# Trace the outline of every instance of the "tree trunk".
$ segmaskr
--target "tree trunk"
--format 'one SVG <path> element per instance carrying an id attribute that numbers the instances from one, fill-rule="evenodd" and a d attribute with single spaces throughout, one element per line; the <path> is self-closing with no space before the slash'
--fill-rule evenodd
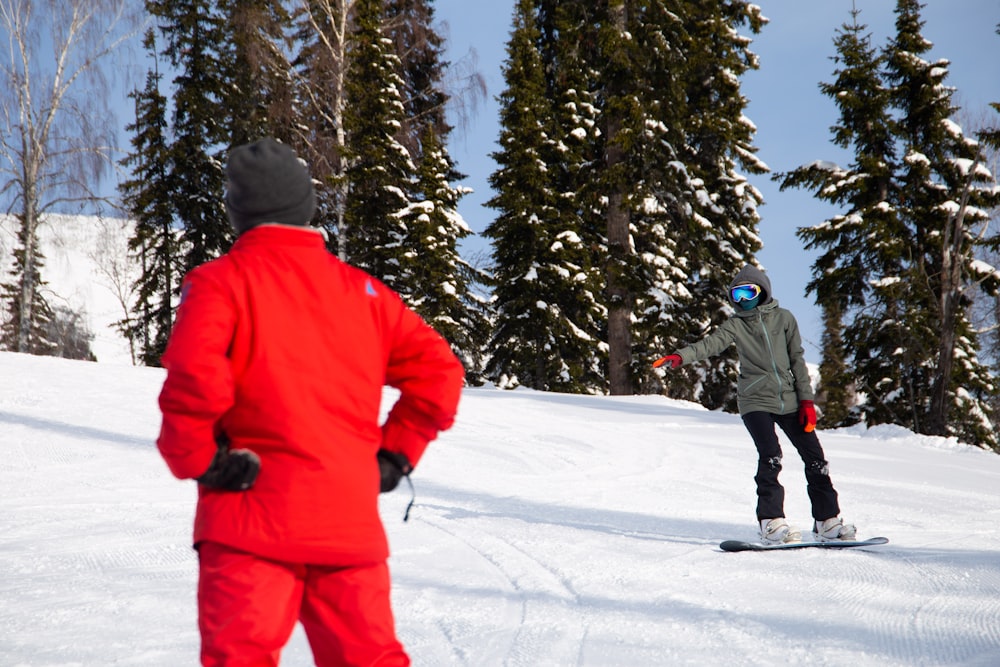
<path id="1" fill-rule="evenodd" d="M 611 395 L 630 395 L 633 391 L 631 372 L 631 296 L 628 289 L 624 284 L 623 270 L 629 250 L 628 212 L 623 208 L 623 194 L 619 191 L 610 194 L 607 216 L 607 228 L 609 251 L 607 288 L 608 310 L 609 382 Z M 609 150 L 609 161 L 614 151 Z"/>
<path id="2" fill-rule="evenodd" d="M 971 188 L 971 177 L 963 190 L 958 211 L 949 218 L 943 236 L 941 283 L 939 299 L 940 321 L 940 338 L 938 342 L 938 362 L 932 388 L 927 427 L 928 434 L 947 436 L 948 408 L 955 344 L 955 333 L 958 305 L 962 294 L 961 273 L 965 258 L 962 253 L 964 234 L 964 218 Z M 975 170 L 975 164 L 970 172 Z"/>
<path id="3" fill-rule="evenodd" d="M 22 223 L 21 236 L 23 257 L 21 269 L 20 284 L 20 295 L 18 331 L 16 351 L 20 353 L 30 353 L 30 338 L 34 317 L 33 308 L 37 286 L 35 265 L 36 261 L 35 253 L 37 246 L 36 238 L 38 225 L 34 181 L 26 177 L 25 182 L 29 184 L 25 189 L 24 204 L 22 210 Z"/>
<path id="4" fill-rule="evenodd" d="M 620 108 L 612 102 L 606 105 L 606 133 L 605 166 L 609 184 L 608 205 L 606 216 L 608 248 L 606 296 L 608 304 L 609 387 L 611 395 L 629 395 L 633 393 L 633 384 L 631 374 L 631 339 L 632 297 L 627 286 L 628 257 L 631 253 L 629 225 L 629 214 L 625 206 L 625 179 L 622 173 L 624 155 L 620 135 L 623 121 Z M 626 8 L 623 2 L 611 3 L 609 21 L 620 35 L 624 35 L 626 28 Z M 624 82 L 612 80 L 607 95 L 610 100 L 623 96 L 618 90 Z"/>
<path id="5" fill-rule="evenodd" d="M 313 86 L 306 86 L 314 110 L 328 126 L 334 128 L 334 142 L 332 154 L 312 154 L 313 168 L 319 173 L 328 170 L 331 176 L 334 199 L 334 215 L 337 234 L 337 257 L 343 261 L 348 261 L 347 236 L 345 211 L 348 186 L 345 175 L 347 166 L 345 155 L 346 137 L 344 132 L 345 80 L 348 64 L 349 15 L 355 0 L 323 0 L 312 5 L 306 2 L 301 3 L 306 19 L 329 60 L 333 75 L 330 85 L 321 92 L 311 92 Z M 313 152 L 310 141 L 303 137 L 303 149 Z"/>

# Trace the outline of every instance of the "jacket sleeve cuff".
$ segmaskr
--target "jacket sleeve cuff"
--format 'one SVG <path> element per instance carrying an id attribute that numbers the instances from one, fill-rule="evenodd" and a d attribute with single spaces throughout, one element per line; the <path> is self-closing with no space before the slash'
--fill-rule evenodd
<path id="1" fill-rule="evenodd" d="M 423 434 L 396 421 L 390 419 L 382 426 L 382 446 L 386 449 L 404 454 L 414 469 L 418 462 L 435 434 L 429 435 Z"/>
<path id="2" fill-rule="evenodd" d="M 164 426 L 157 441 L 157 445 L 172 474 L 179 479 L 198 478 L 207 471 L 216 453 L 218 448 L 210 431 L 205 436 L 197 437 L 187 432 L 183 436 L 175 432 L 171 433 L 169 428 Z M 189 448 L 176 446 L 180 443 L 197 443 L 204 442 L 205 446 Z"/>

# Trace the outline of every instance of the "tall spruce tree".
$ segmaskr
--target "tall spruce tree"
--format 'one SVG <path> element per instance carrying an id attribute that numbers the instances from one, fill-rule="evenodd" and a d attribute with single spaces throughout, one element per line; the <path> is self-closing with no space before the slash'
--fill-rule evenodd
<path id="1" fill-rule="evenodd" d="M 485 235 L 492 239 L 492 253 L 495 265 L 493 282 L 496 314 L 487 370 L 489 378 L 504 388 L 520 385 L 537 389 L 582 393 L 602 390 L 598 365 L 600 340 L 572 318 L 581 312 L 589 314 L 588 248 L 579 228 L 579 216 L 566 218 L 557 183 L 557 170 L 551 169 L 561 153 L 553 119 L 552 108 L 540 47 L 539 4 L 533 0 L 520 0 L 516 5 L 504 69 L 506 87 L 499 97 L 501 123 L 500 150 L 493 154 L 499 168 L 489 177 L 496 194 L 487 204 L 498 211 L 498 217 L 487 227 Z"/>
<path id="2" fill-rule="evenodd" d="M 546 221 L 549 225 L 548 238 L 556 240 L 546 249 L 553 270 L 545 283 L 550 287 L 546 300 L 569 325 L 562 325 L 553 331 L 563 341 L 554 347 L 564 359 L 561 366 L 573 368 L 575 391 L 604 392 L 608 390 L 607 312 L 604 295 L 604 259 L 607 253 L 605 207 L 601 192 L 590 181 L 602 152 L 600 117 L 591 59 L 596 45 L 596 23 L 604 8 L 597 4 L 543 0 L 538 6 L 539 52 L 542 64 L 546 98 L 549 102 L 544 160 L 553 209 Z M 564 360 L 572 353 L 577 359 L 567 365 Z"/>
<path id="3" fill-rule="evenodd" d="M 599 159 L 587 161 L 582 181 L 588 210 L 600 209 L 604 218 L 605 256 L 593 262 L 603 267 L 608 318 L 609 386 L 612 393 L 662 391 L 664 376 L 651 370 L 648 362 L 679 343 L 701 335 L 728 315 L 725 288 L 732 276 L 759 248 L 756 207 L 762 198 L 738 171 L 739 166 L 757 174 L 767 169 L 754 155 L 752 126 L 742 115 L 746 102 L 739 93 L 738 77 L 757 64 L 747 39 L 738 35 L 738 26 L 758 30 L 762 23 L 757 7 L 741 1 L 708 6 L 702 3 L 610 2 L 590 5 L 590 24 L 596 26 L 581 69 L 594 73 L 589 86 L 597 103 L 600 132 L 594 147 Z M 726 357 L 665 379 L 673 395 L 696 399 L 713 408 L 733 404 L 734 360 Z"/>
<path id="4" fill-rule="evenodd" d="M 137 115 L 131 153 L 123 162 L 134 176 L 121 187 L 125 203 L 138 224 L 130 246 L 142 263 L 134 320 L 119 323 L 133 341 L 139 340 L 139 356 L 145 364 L 157 364 L 170 331 L 173 299 L 183 273 L 223 253 L 231 244 L 232 232 L 223 206 L 225 153 L 233 145 L 252 141 L 267 133 L 285 137 L 280 128 L 289 127 L 292 92 L 282 40 L 289 16 L 280 4 L 265 0 L 146 0 L 146 9 L 155 19 L 165 55 L 175 76 L 169 85 L 174 114 L 168 124 L 166 97 L 160 93 L 161 76 L 151 71 L 144 91 L 135 93 Z M 146 34 L 146 49 L 157 58 L 155 32 Z"/>
<path id="5" fill-rule="evenodd" d="M 451 128 L 444 115 L 449 96 L 442 86 L 444 68 L 442 40 L 434 30 L 432 5 L 425 0 L 340 1 L 309 3 L 299 15 L 294 34 L 299 49 L 293 65 L 300 87 L 301 113 L 296 127 L 297 141 L 319 180 L 317 222 L 331 237 L 331 248 L 344 260 L 368 270 L 399 292 L 407 303 L 446 336 L 466 366 L 472 380 L 481 375 L 481 350 L 488 322 L 483 312 L 484 300 L 474 294 L 473 285 L 484 277 L 459 257 L 458 242 L 471 232 L 456 210 L 464 191 L 451 183 L 461 178 L 445 147 Z"/>
<path id="6" fill-rule="evenodd" d="M 736 165 L 763 171 L 750 143 L 754 128 L 741 116 L 745 103 L 733 81 L 756 62 L 745 39 L 735 36 L 735 25 L 760 26 L 759 12 L 749 3 L 734 2 L 710 12 L 699 4 L 613 0 L 598 2 L 540 0 L 519 4 L 508 52 L 500 153 L 493 187 L 500 193 L 491 203 L 501 214 L 486 233 L 494 238 L 498 309 L 510 308 L 525 326 L 538 321 L 530 308 L 558 304 L 560 317 L 572 312 L 572 335 L 586 346 L 538 345 L 544 353 L 584 354 L 576 363 L 567 355 L 551 368 L 539 363 L 535 372 L 589 373 L 586 390 L 619 393 L 661 391 L 664 377 L 649 370 L 651 359 L 696 332 L 701 333 L 724 316 L 725 285 L 742 263 L 751 261 L 758 246 L 756 207 L 761 197 L 736 170 Z M 732 395 L 733 361 L 727 361 L 721 377 L 702 372 L 685 379 L 671 378 L 675 390 L 717 407 Z M 517 276 L 539 277 L 541 268 L 554 265 L 543 251 L 556 247 L 570 261 L 558 272 L 529 286 L 517 283 Z M 494 345 L 515 345 L 516 337 L 504 335 L 505 319 L 501 314 Z M 557 234 L 565 234 L 574 244 L 551 243 Z"/>
<path id="7" fill-rule="evenodd" d="M 172 326 L 174 298 L 178 290 L 182 271 L 182 263 L 174 223 L 173 192 L 167 100 L 159 89 L 161 77 L 156 67 L 155 34 L 150 29 L 143 40 L 155 67 L 148 71 L 145 88 L 130 94 L 135 103 L 136 120 L 125 128 L 132 134 L 131 151 L 121 162 L 131 176 L 118 186 L 125 210 L 135 223 L 133 235 L 129 240 L 129 249 L 140 268 L 134 303 L 129 317 L 117 324 L 119 328 L 131 343 L 135 360 L 149 366 L 159 365 Z"/>
<path id="8" fill-rule="evenodd" d="M 909 288 L 906 313 L 902 313 L 908 333 L 906 381 L 912 389 L 909 408 L 914 416 L 914 430 L 925 433 L 957 436 L 965 441 L 996 448 L 1000 443 L 990 421 L 989 398 L 994 391 L 988 369 L 977 360 L 978 342 L 967 315 L 969 291 L 982 283 L 995 290 L 994 269 L 984 270 L 974 263 L 973 249 L 988 218 L 986 211 L 1000 204 L 1000 193 L 992 186 L 993 176 L 983 166 L 979 144 L 966 137 L 954 119 L 953 89 L 944 85 L 949 61 L 926 62 L 921 56 L 932 48 L 921 33 L 920 3 L 915 0 L 899 0 L 896 9 L 896 36 L 888 48 L 886 78 L 891 85 L 894 104 L 899 111 L 897 134 L 903 158 L 898 180 L 902 184 L 898 206 L 912 234 L 912 261 L 906 275 Z"/>
<path id="9" fill-rule="evenodd" d="M 406 246 L 420 256 L 406 277 L 407 287 L 405 294 L 408 302 L 431 326 L 447 339 L 466 369 L 467 381 L 481 385 L 483 381 L 483 351 L 490 326 L 487 317 L 488 307 L 485 298 L 474 291 L 472 285 L 485 282 L 485 276 L 462 259 L 458 251 L 457 242 L 473 233 L 457 211 L 458 201 L 463 192 L 450 184 L 451 162 L 444 148 L 439 146 L 433 128 L 428 128 L 422 141 L 422 158 L 418 166 L 416 194 L 418 198 L 401 215 L 407 230 Z"/>
<path id="10" fill-rule="evenodd" d="M 808 246 L 824 250 L 814 266 L 811 287 L 824 309 L 828 345 L 824 355 L 826 383 L 843 382 L 842 364 L 849 363 L 865 400 L 857 409 L 868 424 L 899 423 L 921 433 L 948 434 L 985 447 L 997 447 L 988 403 L 994 392 L 987 368 L 977 360 L 978 341 L 966 314 L 972 289 L 996 289 L 993 269 L 973 261 L 976 244 L 997 242 L 983 233 L 987 210 L 997 205 L 997 190 L 985 185 L 993 177 L 982 167 L 978 144 L 966 138 L 951 117 L 956 110 L 950 101 L 953 90 L 944 85 L 948 61 L 928 62 L 921 57 L 931 46 L 922 36 L 918 1 L 898 0 L 895 38 L 876 56 L 857 22 L 845 26 L 837 40 L 839 70 L 837 81 L 823 89 L 841 108 L 840 122 L 834 128 L 834 141 L 854 152 L 855 162 L 846 170 L 821 161 L 783 176 L 783 187 L 806 186 L 845 211 L 820 225 L 798 230 Z M 833 330 L 845 323 L 842 347 Z"/>
<path id="11" fill-rule="evenodd" d="M 675 202 L 690 199 L 687 180 L 667 164 L 677 164 L 679 103 L 678 50 L 672 47 L 680 26 L 676 16 L 659 3 L 601 2 L 546 2 L 540 3 L 541 54 L 550 105 L 548 135 L 556 149 L 544 165 L 556 194 L 553 228 L 573 224 L 575 258 L 569 291 L 578 294 L 575 319 L 590 338 L 590 357 L 601 364 L 603 382 L 595 388 L 620 394 L 648 390 L 643 352 L 656 344 L 637 323 L 660 307 L 652 287 L 663 266 L 664 246 L 671 242 L 669 228 Z"/>
<path id="12" fill-rule="evenodd" d="M 981 302 L 988 304 L 984 310 L 988 311 L 987 321 L 993 323 L 981 338 L 986 356 L 992 360 L 992 367 L 996 376 L 1000 356 L 1000 329 L 995 324 L 1000 321 L 1000 294 L 996 295 L 989 295 Z M 997 113 L 992 116 L 992 122 L 986 127 L 980 130 L 978 136 L 986 152 L 987 158 L 987 164 L 997 165 L 1000 154 L 1000 99 L 988 105 Z M 993 410 L 992 422 L 995 429 L 1000 428 L 1000 391 L 993 396 L 991 403 Z M 985 253 L 986 259 L 994 259 L 1000 256 L 1000 252 L 989 247 Z M 997 24 L 996 34 L 1000 36 L 1000 24 Z"/>
<path id="13" fill-rule="evenodd" d="M 648 291 L 648 307 L 641 309 L 647 333 L 640 338 L 649 344 L 636 359 L 648 376 L 651 358 L 705 335 L 730 316 L 727 286 L 744 264 L 752 263 L 762 244 L 757 232 L 761 196 L 741 170 L 754 174 L 766 173 L 767 167 L 757 158 L 753 144 L 754 128 L 744 115 L 747 101 L 742 95 L 739 80 L 747 71 L 758 68 L 757 57 L 749 49 L 750 39 L 738 29 L 758 33 L 764 24 L 758 7 L 747 2 L 702 3 L 697 1 L 684 3 L 684 24 L 675 33 L 684 56 L 677 93 L 683 100 L 683 106 L 669 99 L 662 102 L 674 110 L 673 121 L 684 133 L 678 144 L 679 161 L 686 165 L 686 173 L 666 174 L 676 182 L 682 178 L 686 200 L 672 216 L 666 242 L 652 256 L 657 259 L 655 279 Z M 700 364 L 665 374 L 668 395 L 702 402 L 706 407 L 736 410 L 736 379 L 739 372 L 734 349 Z"/>
<path id="14" fill-rule="evenodd" d="M 349 187 L 345 211 L 347 260 L 368 271 L 402 294 L 407 295 L 412 287 L 409 277 L 417 270 L 422 259 L 408 243 L 408 231 L 404 217 L 412 202 L 409 195 L 415 190 L 416 167 L 406 149 L 396 137 L 404 119 L 398 59 L 389 40 L 383 33 L 382 0 L 356 0 L 354 24 L 349 45 L 349 62 L 345 87 L 346 101 L 344 124 L 348 165 L 345 174 Z"/>
<path id="15" fill-rule="evenodd" d="M 801 186 L 815 191 L 815 196 L 840 208 L 843 212 L 815 226 L 800 228 L 796 233 L 808 249 L 821 251 L 812 268 L 812 279 L 806 287 L 823 311 L 823 352 L 820 367 L 820 393 L 823 424 L 840 427 L 856 422 L 854 377 L 848 367 L 867 362 L 883 378 L 899 342 L 878 318 L 894 308 L 896 283 L 879 281 L 884 275 L 899 275 L 907 234 L 892 203 L 896 200 L 893 176 L 897 158 L 893 137 L 889 94 L 880 78 L 883 60 L 859 18 L 860 12 L 852 11 L 852 20 L 841 27 L 834 41 L 836 48 L 834 82 L 820 84 L 821 91 L 835 102 L 840 112 L 838 121 L 833 127 L 833 143 L 851 153 L 854 161 L 845 169 L 823 160 L 799 168 L 787 174 L 778 174 L 782 189 Z M 876 402 L 886 386 L 876 389 L 861 387 Z M 852 326 L 843 331 L 849 317 Z"/>
<path id="16" fill-rule="evenodd" d="M 452 129 L 446 118 L 446 107 L 450 98 L 444 87 L 445 67 L 443 40 L 434 27 L 433 4 L 426 0 L 389 0 L 385 5 L 385 32 L 397 55 L 403 118 L 395 139 L 406 149 L 417 169 L 412 190 L 406 195 L 411 203 L 402 216 L 407 232 L 405 247 L 418 258 L 403 281 L 410 305 L 450 342 L 457 355 L 462 359 L 470 382 L 482 383 L 482 353 L 489 331 L 486 300 L 476 292 L 477 286 L 485 284 L 487 276 L 460 257 L 458 243 L 473 233 L 458 212 L 458 203 L 466 191 L 452 184 L 462 178 L 447 150 L 447 141 Z"/>
<path id="17" fill-rule="evenodd" d="M 493 287 L 496 313 L 493 332 L 489 345 L 490 356 L 486 375 L 501 387 L 525 386 L 536 389 L 549 389 L 552 375 L 557 375 L 560 363 L 550 342 L 551 326 L 538 278 L 540 244 L 536 242 L 536 235 L 544 233 L 543 217 L 550 215 L 554 208 L 546 172 L 539 156 L 544 152 L 546 140 L 543 125 L 548 114 L 545 92 L 545 80 L 538 47 L 537 4 L 534 0 L 520 0 L 515 4 L 511 36 L 506 48 L 507 58 L 503 66 L 505 88 L 498 98 L 500 109 L 500 150 L 492 155 L 499 168 L 490 175 L 490 182 L 496 194 L 487 204 L 498 211 L 498 217 L 486 227 L 484 235 L 491 239 L 494 264 Z"/>
<path id="18" fill-rule="evenodd" d="M 604 298 L 607 310 L 608 378 L 610 394 L 614 395 L 633 394 L 632 359 L 633 332 L 631 323 L 637 292 L 641 290 L 642 283 L 631 232 L 631 211 L 635 202 L 643 200 L 642 193 L 635 187 L 637 174 L 630 167 L 629 158 L 637 155 L 639 142 L 644 138 L 657 142 L 655 138 L 643 137 L 643 119 L 639 86 L 646 90 L 663 85 L 663 80 L 647 86 L 642 78 L 634 79 L 636 65 L 652 64 L 647 57 L 655 54 L 641 52 L 638 40 L 633 40 L 630 30 L 640 13 L 630 0 L 608 0 L 597 26 L 595 56 L 604 59 L 604 66 L 597 70 L 596 85 L 601 102 L 599 123 L 603 140 L 599 166 L 594 182 L 607 199 L 604 211 L 606 243 Z M 669 139 L 665 148 L 672 149 Z"/>
<path id="19" fill-rule="evenodd" d="M 445 112 L 449 97 L 443 87 L 442 81 L 447 63 L 444 59 L 444 40 L 434 27 L 433 0 L 385 0 L 385 34 L 391 40 L 399 65 L 398 74 L 402 84 L 400 95 L 404 108 L 404 118 L 399 135 L 400 141 L 417 161 L 423 152 L 422 145 L 429 128 L 439 146 L 443 146 L 451 130 Z"/>
<path id="20" fill-rule="evenodd" d="M 154 17 L 165 42 L 163 51 L 176 75 L 172 82 L 173 115 L 170 150 L 171 178 L 176 216 L 182 226 L 181 239 L 186 271 L 217 257 L 227 250 L 232 241 L 232 231 L 223 206 L 224 178 L 222 170 L 231 139 L 228 135 L 230 112 L 225 103 L 229 98 L 227 59 L 228 30 L 217 0 L 146 0 L 148 12 Z"/>

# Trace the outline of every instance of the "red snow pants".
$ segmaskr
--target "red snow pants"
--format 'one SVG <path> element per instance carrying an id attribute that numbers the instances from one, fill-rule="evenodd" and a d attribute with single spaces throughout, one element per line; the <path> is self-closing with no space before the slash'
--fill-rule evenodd
<path id="1" fill-rule="evenodd" d="M 291 636 L 296 622 L 302 622 L 317 667 L 407 667 L 411 662 L 396 637 L 390 602 L 390 581 L 387 563 L 345 568 L 287 563 L 268 560 L 212 542 L 202 542 L 199 547 L 198 607 L 202 665 L 209 667 L 275 667 L 279 662 L 280 652 Z"/>

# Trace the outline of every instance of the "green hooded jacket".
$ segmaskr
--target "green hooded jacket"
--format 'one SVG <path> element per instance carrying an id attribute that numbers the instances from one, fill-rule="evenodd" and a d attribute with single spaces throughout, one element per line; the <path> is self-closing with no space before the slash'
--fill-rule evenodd
<path id="1" fill-rule="evenodd" d="M 675 352 L 687 364 L 717 355 L 734 343 L 737 348 L 740 365 L 737 400 L 740 415 L 759 410 L 774 414 L 787 414 L 797 411 L 801 400 L 814 400 L 814 394 L 806 366 L 797 321 L 791 312 L 780 307 L 777 301 L 772 298 L 770 279 L 759 269 L 748 264 L 733 278 L 726 295 L 737 312 L 704 338 Z M 732 287 L 751 283 L 759 285 L 763 291 L 756 307 L 750 310 L 743 310 L 731 300 Z"/>

